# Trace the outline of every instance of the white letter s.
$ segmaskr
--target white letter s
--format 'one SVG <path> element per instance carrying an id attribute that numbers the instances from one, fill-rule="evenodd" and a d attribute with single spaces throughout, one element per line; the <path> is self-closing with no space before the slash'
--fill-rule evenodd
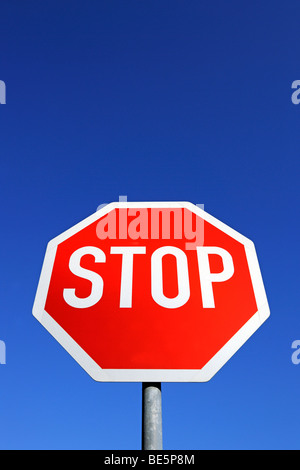
<path id="1" fill-rule="evenodd" d="M 64 288 L 63 295 L 64 299 L 69 306 L 76 308 L 87 308 L 93 306 L 101 299 L 103 292 L 103 280 L 99 274 L 82 267 L 80 263 L 82 256 L 89 254 L 94 256 L 96 262 L 105 262 L 106 258 L 103 251 L 96 247 L 90 246 L 77 249 L 70 257 L 69 264 L 70 271 L 78 277 L 91 281 L 92 285 L 91 293 L 88 297 L 82 298 L 77 297 L 75 293 L 75 288 Z"/>

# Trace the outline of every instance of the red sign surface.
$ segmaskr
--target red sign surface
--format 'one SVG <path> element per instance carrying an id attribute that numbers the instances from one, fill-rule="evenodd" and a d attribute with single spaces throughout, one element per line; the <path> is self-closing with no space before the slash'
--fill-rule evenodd
<path id="1" fill-rule="evenodd" d="M 191 203 L 137 203 L 119 202 L 108 205 L 51 241 L 48 246 L 33 311 L 35 316 L 96 381 L 208 381 L 270 315 L 254 246 L 252 242 Z"/>

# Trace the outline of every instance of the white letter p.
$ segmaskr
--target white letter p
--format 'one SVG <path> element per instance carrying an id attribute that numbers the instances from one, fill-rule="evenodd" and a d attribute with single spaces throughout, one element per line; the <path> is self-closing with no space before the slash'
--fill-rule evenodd
<path id="1" fill-rule="evenodd" d="M 200 279 L 202 298 L 204 308 L 215 308 L 214 298 L 212 284 L 214 282 L 223 282 L 231 278 L 234 272 L 234 267 L 232 258 L 229 252 L 219 247 L 197 247 L 198 264 Z M 223 264 L 223 271 L 219 273 L 211 273 L 210 269 L 209 258 L 209 254 L 216 254 L 221 256 Z"/>

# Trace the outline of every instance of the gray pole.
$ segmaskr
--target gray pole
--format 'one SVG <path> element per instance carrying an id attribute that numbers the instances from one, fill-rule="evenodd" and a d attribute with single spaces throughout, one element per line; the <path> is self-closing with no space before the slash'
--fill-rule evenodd
<path id="1" fill-rule="evenodd" d="M 161 394 L 161 383 L 143 383 L 142 386 L 142 450 L 162 450 L 162 417 Z"/>

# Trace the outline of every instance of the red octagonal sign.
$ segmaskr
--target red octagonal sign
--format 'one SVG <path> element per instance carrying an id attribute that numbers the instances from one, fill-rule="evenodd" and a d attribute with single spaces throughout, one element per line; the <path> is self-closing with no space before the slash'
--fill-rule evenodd
<path id="1" fill-rule="evenodd" d="M 260 326 L 269 316 L 268 304 L 254 246 L 251 241 L 191 203 L 183 202 L 118 203 L 111 203 L 49 242 L 46 253 L 33 310 L 33 314 L 42 324 L 96 381 L 113 381 L 202 382 L 210 379 Z"/>

